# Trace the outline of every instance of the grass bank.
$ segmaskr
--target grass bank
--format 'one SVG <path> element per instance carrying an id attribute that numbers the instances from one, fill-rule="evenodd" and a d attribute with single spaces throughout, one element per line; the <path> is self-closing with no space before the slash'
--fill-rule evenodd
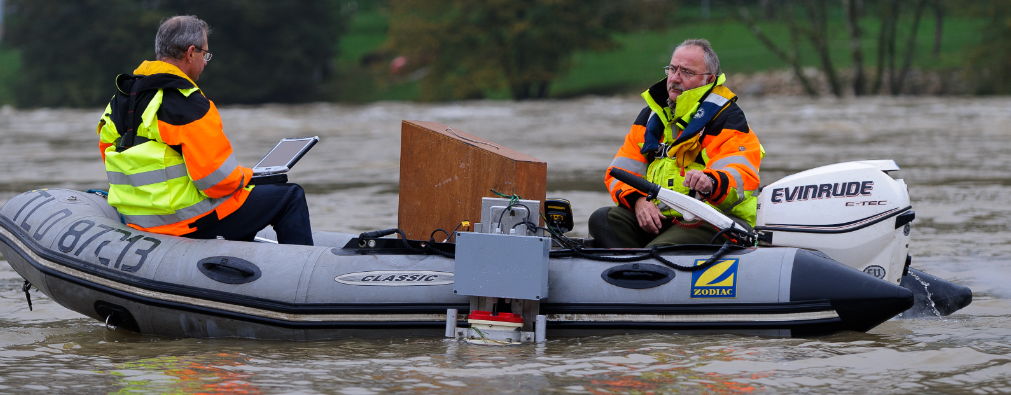
<path id="1" fill-rule="evenodd" d="M 745 25 L 718 13 L 709 21 L 698 21 L 688 17 L 700 14 L 698 9 L 687 8 L 679 14 L 681 21 L 664 31 L 645 31 L 616 35 L 617 49 L 604 52 L 580 52 L 575 54 L 571 70 L 551 85 L 550 97 L 562 98 L 593 94 L 604 95 L 635 93 L 663 78 L 662 67 L 668 64 L 674 45 L 688 38 L 707 38 L 718 52 L 724 71 L 728 73 L 751 73 L 789 68 L 788 64 L 777 57 L 757 40 Z M 341 43 L 341 54 L 337 62 L 341 88 L 340 101 L 365 102 L 379 100 L 415 100 L 418 95 L 418 83 L 410 80 L 384 81 L 371 68 L 361 65 L 363 58 L 378 52 L 386 38 L 387 20 L 382 8 L 359 11 Z M 934 21 L 926 17 L 921 20 L 915 42 L 913 68 L 923 70 L 944 70 L 964 67 L 966 50 L 979 43 L 979 31 L 985 23 L 984 19 L 950 15 L 944 19 L 940 52 L 936 58 L 932 52 L 934 41 Z M 849 41 L 841 15 L 830 14 L 830 56 L 838 69 L 852 68 Z M 865 17 L 861 22 L 865 72 L 873 76 L 878 57 L 878 36 L 880 20 Z M 759 26 L 774 42 L 789 43 L 789 32 L 785 23 L 763 23 Z M 899 20 L 899 55 L 895 61 L 901 63 L 912 24 L 911 17 Z M 821 67 L 812 45 L 803 43 L 799 51 L 804 67 Z M 486 92 L 491 99 L 508 99 L 508 92 Z"/>

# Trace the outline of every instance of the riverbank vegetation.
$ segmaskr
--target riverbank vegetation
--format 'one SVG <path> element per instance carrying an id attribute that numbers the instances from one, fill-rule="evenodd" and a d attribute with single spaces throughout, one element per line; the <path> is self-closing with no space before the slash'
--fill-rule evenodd
<path id="1" fill-rule="evenodd" d="M 269 102 L 490 99 L 563 98 L 590 95 L 634 94 L 660 79 L 674 46 L 686 38 L 704 37 L 711 41 L 730 77 L 791 70 L 786 82 L 809 94 L 908 94 L 912 93 L 1011 94 L 1007 65 L 1011 33 L 1007 26 L 1011 6 L 1007 0 L 980 1 L 966 7 L 952 0 L 846 0 L 821 2 L 757 0 L 662 1 L 649 0 L 545 2 L 537 0 L 496 1 L 440 0 L 391 2 L 380 0 L 191 1 L 171 0 L 157 2 L 52 0 L 45 2 L 6 0 L 5 36 L 0 44 L 0 105 L 37 106 L 100 106 L 107 95 L 109 76 L 129 71 L 149 55 L 157 22 L 166 15 L 192 13 L 208 21 L 214 30 L 210 40 L 215 57 L 200 83 L 219 104 Z M 939 79 L 942 89 L 909 88 L 909 84 Z M 114 22 L 94 15 L 107 15 L 111 6 L 121 14 Z"/>

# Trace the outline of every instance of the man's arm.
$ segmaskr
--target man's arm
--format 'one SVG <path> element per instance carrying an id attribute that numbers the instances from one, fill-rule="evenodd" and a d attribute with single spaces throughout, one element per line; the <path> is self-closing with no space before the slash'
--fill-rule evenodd
<path id="1" fill-rule="evenodd" d="M 739 199 L 745 191 L 755 191 L 759 185 L 759 168 L 762 157 L 760 142 L 749 126 L 743 112 L 735 103 L 726 108 L 713 123 L 713 132 L 708 132 L 703 141 L 703 145 L 709 157 L 707 168 L 703 171 L 713 184 L 707 200 L 715 205 L 721 204 L 728 198 Z"/>
<path id="2" fill-rule="evenodd" d="M 161 108 L 158 113 L 158 126 L 162 141 L 171 146 L 179 146 L 185 161 L 189 176 L 197 187 L 208 197 L 215 198 L 227 196 L 247 185 L 252 176 L 252 170 L 238 165 L 229 142 L 223 131 L 220 116 L 215 105 L 198 92 L 191 93 L 189 97 L 185 97 L 176 89 L 165 89 Z"/>
<path id="3" fill-rule="evenodd" d="M 646 127 L 651 111 L 649 107 L 645 107 L 634 122 L 623 143 L 605 173 L 605 183 L 612 199 L 616 203 L 634 211 L 638 198 L 644 196 L 634 188 L 609 175 L 611 168 L 619 168 L 639 176 L 645 176 L 648 165 L 644 156 L 639 152 L 643 143 Z"/>
<path id="4" fill-rule="evenodd" d="M 640 151 L 645 139 L 646 125 L 652 112 L 649 107 L 645 107 L 634 122 L 622 145 L 605 174 L 605 181 L 611 197 L 614 202 L 634 212 L 641 228 L 651 233 L 658 234 L 661 227 L 661 220 L 666 219 L 656 205 L 649 202 L 643 194 L 634 188 L 609 175 L 611 168 L 619 168 L 639 176 L 645 176 L 648 165 L 645 158 Z"/>
<path id="5" fill-rule="evenodd" d="M 111 115 L 111 104 L 109 104 L 103 112 L 103 116 L 97 126 L 97 133 L 99 137 L 99 147 L 104 164 L 106 149 L 115 144 L 115 139 L 119 137 L 118 133 L 113 132 L 113 130 L 107 128 L 108 117 Z"/>

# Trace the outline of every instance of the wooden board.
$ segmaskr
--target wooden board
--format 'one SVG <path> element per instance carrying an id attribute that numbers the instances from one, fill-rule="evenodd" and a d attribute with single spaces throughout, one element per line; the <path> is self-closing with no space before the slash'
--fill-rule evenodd
<path id="1" fill-rule="evenodd" d="M 436 122 L 406 121 L 402 122 L 398 225 L 410 238 L 427 240 L 436 228 L 451 231 L 462 221 L 480 222 L 481 197 L 497 197 L 490 189 L 506 194 L 518 194 L 522 199 L 539 200 L 543 209 L 546 192 L 546 163 L 533 157 Z"/>

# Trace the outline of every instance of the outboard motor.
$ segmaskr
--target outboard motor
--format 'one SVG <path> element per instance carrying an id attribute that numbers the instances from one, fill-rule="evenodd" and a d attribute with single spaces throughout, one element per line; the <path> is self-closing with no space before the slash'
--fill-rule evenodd
<path id="1" fill-rule="evenodd" d="M 887 172 L 900 170 L 893 160 L 874 160 L 841 163 L 821 167 L 788 176 L 764 188 L 760 196 L 755 230 L 759 232 L 760 243 L 764 245 L 806 248 L 820 251 L 836 261 L 894 284 L 900 283 L 908 264 L 910 223 L 914 218 L 906 184 L 900 179 L 892 179 Z"/>

